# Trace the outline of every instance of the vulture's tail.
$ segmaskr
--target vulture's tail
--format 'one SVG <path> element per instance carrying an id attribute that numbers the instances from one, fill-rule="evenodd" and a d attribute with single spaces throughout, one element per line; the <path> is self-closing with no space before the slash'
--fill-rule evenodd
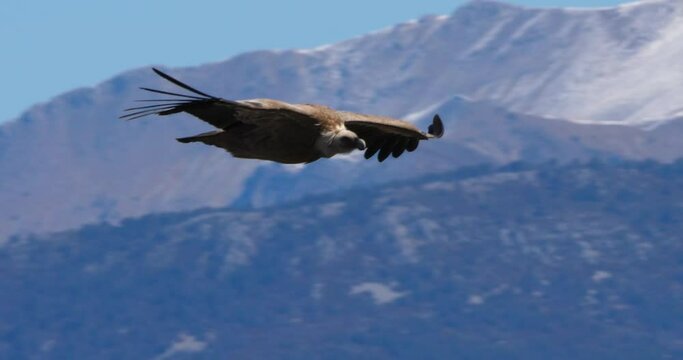
<path id="1" fill-rule="evenodd" d="M 220 129 L 218 130 L 211 131 L 188 137 L 178 138 L 176 140 L 182 143 L 203 142 L 207 143 L 205 142 L 210 138 L 215 137 L 215 136 L 223 133 L 224 131 Z"/>

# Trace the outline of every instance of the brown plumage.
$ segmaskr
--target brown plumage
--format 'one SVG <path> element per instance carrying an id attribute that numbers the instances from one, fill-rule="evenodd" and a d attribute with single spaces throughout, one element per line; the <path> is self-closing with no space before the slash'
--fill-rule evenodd
<path id="1" fill-rule="evenodd" d="M 183 143 L 200 142 L 222 148 L 239 158 L 258 159 L 290 164 L 309 163 L 324 157 L 328 158 L 337 154 L 348 153 L 356 149 L 365 150 L 366 160 L 376 155 L 380 163 L 391 155 L 397 158 L 406 151 L 411 152 L 417 149 L 420 141 L 442 137 L 444 129 L 440 117 L 436 115 L 426 134 L 407 122 L 390 118 L 334 110 L 325 106 L 313 104 L 292 104 L 272 99 L 258 99 L 233 101 L 214 97 L 189 86 L 154 68 L 157 75 L 194 94 L 188 95 L 147 88 L 140 88 L 147 91 L 176 97 L 171 99 L 139 100 L 154 104 L 124 109 L 127 113 L 120 118 L 129 120 L 155 114 L 164 115 L 186 112 L 214 126 L 217 130 L 177 140 Z"/>

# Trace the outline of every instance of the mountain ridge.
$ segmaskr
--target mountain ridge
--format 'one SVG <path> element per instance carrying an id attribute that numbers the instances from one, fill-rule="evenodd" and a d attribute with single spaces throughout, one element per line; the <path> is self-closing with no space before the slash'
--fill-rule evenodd
<path id="1" fill-rule="evenodd" d="M 447 139 L 428 144 L 410 156 L 422 172 L 434 172 L 482 162 L 584 158 L 590 156 L 671 161 L 683 154 L 675 139 L 680 129 L 675 100 L 683 91 L 671 92 L 667 87 L 678 80 L 679 72 L 670 72 L 662 65 L 677 54 L 678 25 L 678 2 L 664 1 L 649 5 L 577 14 L 553 10 L 528 10 L 489 3 L 474 3 L 461 7 L 449 16 L 430 16 L 314 51 L 289 50 L 252 52 L 202 66 L 168 70 L 173 75 L 207 92 L 226 98 L 272 97 L 294 102 L 315 102 L 353 111 L 409 117 L 418 124 L 433 111 L 444 111 Z M 174 138 L 205 131 L 205 125 L 185 115 L 123 123 L 115 119 L 123 108 L 142 95 L 136 87 L 147 86 L 176 91 L 173 86 L 155 77 L 149 69 L 135 69 L 111 78 L 95 87 L 75 90 L 25 112 L 17 121 L 0 125 L 0 202 L 13 205 L 0 208 L 0 238 L 17 233 L 52 231 L 76 227 L 89 222 L 112 221 L 156 211 L 184 210 L 235 203 L 268 203 L 288 196 L 286 189 L 274 193 L 273 182 L 287 178 L 293 181 L 282 186 L 303 186 L 301 192 L 326 188 L 335 173 L 349 188 L 356 181 L 377 183 L 394 177 L 412 176 L 411 165 L 401 159 L 382 165 L 349 161 L 314 164 L 296 178 L 288 177 L 274 164 L 235 160 L 215 149 L 175 144 Z M 617 123 L 642 125 L 648 117 L 637 117 L 655 107 L 663 120 L 650 132 L 600 125 L 608 122 L 592 119 L 590 124 L 571 124 L 577 117 L 533 115 L 540 101 L 581 112 L 605 105 L 599 113 L 620 112 L 630 115 Z M 618 55 L 640 54 L 645 48 L 652 53 L 631 67 L 631 72 L 646 74 L 653 82 L 639 81 L 639 86 L 616 86 L 627 93 L 620 99 L 609 85 L 594 96 L 595 81 L 614 82 L 627 73 L 602 63 Z M 622 52 L 594 53 L 596 42 L 581 42 L 596 34 Z M 245 193 L 248 184 L 258 184 L 263 194 Z M 579 86 L 570 92 L 557 89 L 575 83 Z M 641 88 L 650 95 L 631 93 Z M 463 136 L 450 137 L 454 129 Z M 649 27 L 646 32 L 629 31 Z M 664 101 L 668 107 L 652 105 Z M 440 162 L 427 158 L 436 155 Z"/>
<path id="2" fill-rule="evenodd" d="M 250 51 L 232 56 L 222 60 L 206 62 L 201 64 L 175 68 L 182 71 L 203 67 L 219 66 L 225 63 L 244 57 L 257 57 L 262 54 L 274 54 L 279 55 L 291 53 L 310 55 L 354 44 L 360 41 L 367 40 L 378 35 L 392 33 L 418 25 L 430 27 L 438 27 L 439 23 L 451 20 L 459 13 L 466 12 L 490 11 L 494 12 L 507 11 L 511 10 L 515 13 L 529 13 L 550 14 L 560 12 L 572 12 L 576 10 L 580 10 L 578 15 L 597 14 L 604 12 L 630 12 L 650 7 L 664 7 L 668 10 L 677 9 L 675 0 L 641 0 L 602 8 L 588 7 L 584 8 L 564 7 L 538 7 L 514 4 L 496 0 L 473 0 L 460 6 L 449 15 L 426 15 L 367 33 L 349 39 L 310 48 L 264 49 Z M 102 81 L 92 86 L 86 86 L 67 91 L 62 94 L 40 102 L 29 109 L 46 105 L 63 95 L 90 89 L 95 89 L 113 81 L 121 76 L 126 76 L 134 73 L 143 72 L 153 66 L 164 67 L 160 64 L 156 64 L 129 70 Z M 563 116 L 553 116 L 549 114 L 535 114 L 566 119 L 574 121 L 571 117 Z M 21 115 L 16 118 L 8 122 L 20 121 Z M 662 116 L 663 120 L 672 116 Z"/>

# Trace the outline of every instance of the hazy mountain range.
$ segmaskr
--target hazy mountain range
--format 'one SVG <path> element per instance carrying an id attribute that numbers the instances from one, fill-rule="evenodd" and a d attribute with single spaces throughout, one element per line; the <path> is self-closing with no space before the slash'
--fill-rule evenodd
<path id="1" fill-rule="evenodd" d="M 0 359 L 17 359 L 441 359 L 683 359 L 683 267 L 683 221 L 683 161 L 672 164 L 589 164 L 514 166 L 496 170 L 483 167 L 429 176 L 411 181 L 310 197 L 290 205 L 245 211 L 221 209 L 151 216 L 124 221 L 120 226 L 98 225 L 54 235 L 11 240 L 0 251 Z"/>
<path id="2" fill-rule="evenodd" d="M 683 1 L 662 0 L 601 9 L 530 9 L 488 1 L 469 2 L 449 16 L 430 16 L 336 44 L 306 50 L 260 51 L 197 67 L 165 70 L 187 82 L 224 98 L 273 97 L 295 102 L 319 102 L 344 109 L 402 117 L 424 128 L 435 112 L 441 114 L 447 128 L 445 138 L 421 145 L 418 151 L 380 164 L 354 155 L 298 167 L 234 159 L 220 149 L 178 144 L 173 138 L 203 131 L 209 127 L 186 115 L 124 122 L 116 118 L 133 100 L 144 96 L 138 85 L 176 90 L 145 67 L 120 74 L 95 87 L 75 90 L 32 108 L 0 129 L 0 359 L 166 359 L 189 358 L 307 359 L 683 359 L 683 220 L 683 64 Z"/>
<path id="3" fill-rule="evenodd" d="M 158 80 L 147 67 L 120 74 L 93 88 L 74 90 L 30 109 L 17 120 L 0 126 L 0 203 L 5 204 L 0 209 L 0 236 L 71 229 L 86 223 L 118 220 L 154 212 L 187 210 L 210 206 L 274 204 L 313 192 L 373 184 L 449 170 L 465 165 L 486 162 L 503 163 L 515 160 L 573 159 L 595 157 L 671 160 L 682 155 L 680 114 L 682 106 L 683 4 L 679 0 L 642 2 L 608 9 L 587 10 L 523 8 L 490 1 L 476 1 L 461 7 L 449 16 L 430 16 L 340 43 L 307 50 L 260 51 L 201 66 L 168 70 L 172 74 L 213 94 L 228 98 L 272 97 L 297 102 L 320 102 L 344 109 L 397 116 L 421 123 L 437 111 L 446 119 L 447 139 L 422 147 L 418 153 L 381 165 L 349 159 L 323 162 L 301 169 L 254 161 L 236 161 L 215 148 L 178 145 L 172 138 L 207 129 L 200 122 L 184 117 L 147 119 L 128 123 L 116 119 L 123 108 L 142 95 L 137 86 L 172 88 Z"/>

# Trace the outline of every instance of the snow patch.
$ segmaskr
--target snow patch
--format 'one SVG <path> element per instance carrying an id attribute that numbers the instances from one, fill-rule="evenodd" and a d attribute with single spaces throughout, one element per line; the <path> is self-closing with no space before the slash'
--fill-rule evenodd
<path id="1" fill-rule="evenodd" d="M 194 337 L 183 333 L 179 335 L 178 339 L 174 342 L 160 355 L 154 359 L 160 360 L 169 358 L 177 354 L 184 353 L 188 354 L 191 353 L 198 353 L 203 351 L 207 347 L 207 343 L 203 341 L 198 340 Z"/>
<path id="2" fill-rule="evenodd" d="M 599 283 L 612 277 L 611 273 L 604 271 L 597 271 L 593 274 L 592 279 L 593 281 L 597 283 Z"/>
<path id="3" fill-rule="evenodd" d="M 399 292 L 392 289 L 392 287 L 380 283 L 368 282 L 353 286 L 349 292 L 350 295 L 369 294 L 377 305 L 384 305 L 395 301 L 400 298 L 405 296 L 408 292 Z"/>
<path id="4" fill-rule="evenodd" d="M 331 52 L 342 49 L 346 45 L 359 42 L 375 36 L 389 33 L 407 27 L 415 27 L 422 24 L 425 20 L 431 24 L 438 25 L 451 18 L 449 15 L 438 15 L 436 16 L 431 16 L 420 19 L 410 19 L 404 22 L 375 30 L 362 35 L 338 42 L 325 44 L 313 48 L 305 49 L 295 49 L 292 51 L 299 54 L 308 55 L 316 54 L 318 53 Z"/>
<path id="5" fill-rule="evenodd" d="M 335 44 L 325 44 L 320 46 L 308 49 L 297 49 L 293 51 L 300 54 L 302 54 L 307 55 L 326 51 L 332 48 Z"/>
<path id="6" fill-rule="evenodd" d="M 498 296 L 509 290 L 510 286 L 507 284 L 501 284 L 490 290 L 479 294 L 474 294 L 470 295 L 467 301 L 467 304 L 477 306 L 482 305 L 486 302 L 486 298 Z M 519 289 L 517 289 L 517 293 L 519 293 Z"/>
<path id="7" fill-rule="evenodd" d="M 509 17 L 499 21 L 484 34 L 480 38 L 479 40 L 466 51 L 463 56 L 468 57 L 487 48 L 491 44 L 499 37 L 499 35 L 508 24 L 513 18 Z"/>
<path id="8" fill-rule="evenodd" d="M 418 121 L 423 118 L 427 116 L 431 116 L 436 110 L 454 98 L 449 97 L 448 99 L 435 103 L 421 110 L 407 114 L 407 115 L 403 116 L 403 120 L 413 123 Z"/>
<path id="9" fill-rule="evenodd" d="M 470 296 L 468 299 L 468 304 L 473 305 L 481 305 L 485 303 L 485 299 L 483 296 L 479 295 L 470 295 Z"/>
<path id="10" fill-rule="evenodd" d="M 293 174 L 299 173 L 300 172 L 305 168 L 305 164 L 281 164 L 282 168 L 287 172 Z"/>
<path id="11" fill-rule="evenodd" d="M 422 186 L 423 190 L 430 191 L 439 191 L 441 192 L 446 191 L 451 192 L 455 190 L 456 188 L 456 184 L 452 182 L 442 181 L 437 181 L 435 182 L 431 182 L 426 184 Z"/>
<path id="12" fill-rule="evenodd" d="M 364 160 L 365 160 L 363 156 L 364 152 L 362 151 L 354 151 L 348 154 L 343 154 L 337 155 L 331 158 L 331 160 L 336 161 L 344 161 L 350 163 L 358 163 Z"/>

